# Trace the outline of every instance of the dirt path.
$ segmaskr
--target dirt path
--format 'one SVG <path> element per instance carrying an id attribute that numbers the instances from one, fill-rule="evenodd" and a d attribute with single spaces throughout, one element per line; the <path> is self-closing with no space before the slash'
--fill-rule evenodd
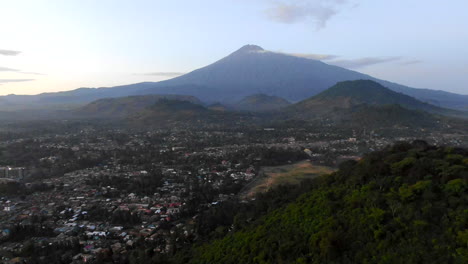
<path id="1" fill-rule="evenodd" d="M 314 165 L 309 161 L 305 160 L 294 164 L 279 166 L 267 167 L 263 167 L 256 178 L 242 189 L 239 195 L 242 198 L 247 198 L 252 197 L 259 192 L 264 192 L 275 186 L 282 184 L 298 184 L 304 180 L 313 178 L 333 172 L 335 169 L 330 167 Z"/>

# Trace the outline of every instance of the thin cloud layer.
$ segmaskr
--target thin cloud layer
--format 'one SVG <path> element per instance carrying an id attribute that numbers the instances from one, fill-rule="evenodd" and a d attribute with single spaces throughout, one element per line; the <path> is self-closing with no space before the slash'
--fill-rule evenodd
<path id="1" fill-rule="evenodd" d="M 21 53 L 20 51 L 8 50 L 0 49 L 0 55 L 9 56 L 15 56 Z"/>
<path id="2" fill-rule="evenodd" d="M 411 60 L 407 61 L 400 63 L 402 65 L 406 65 L 419 64 L 423 62 L 422 60 Z"/>
<path id="3" fill-rule="evenodd" d="M 336 55 L 324 54 L 315 54 L 297 53 L 285 53 L 285 54 L 298 57 L 310 59 L 317 60 L 321 60 L 325 61 L 328 60 L 332 60 L 337 58 L 340 57 Z"/>
<path id="4" fill-rule="evenodd" d="M 3 71 L 15 72 L 19 72 L 19 70 L 6 67 L 0 67 L 0 72 Z"/>
<path id="5" fill-rule="evenodd" d="M 0 67 L 0 72 L 14 72 L 22 74 L 33 75 L 47 75 L 45 74 L 34 72 L 27 72 L 16 69 L 5 67 Z"/>
<path id="6" fill-rule="evenodd" d="M 25 72 L 21 71 L 20 73 L 30 75 L 43 75 L 43 76 L 47 75 L 47 74 L 35 72 Z"/>
<path id="7" fill-rule="evenodd" d="M 342 60 L 336 60 L 328 61 L 327 63 L 338 66 L 350 69 L 353 69 L 360 68 L 372 65 L 390 62 L 399 60 L 402 58 L 398 57 L 389 57 L 385 58 L 379 57 L 365 57 L 365 58 Z"/>
<path id="8" fill-rule="evenodd" d="M 153 76 L 170 77 L 179 76 L 184 74 L 186 73 L 178 72 L 153 72 L 149 73 L 145 73 L 141 75 L 149 76 Z"/>
<path id="9" fill-rule="evenodd" d="M 307 1 L 303 0 L 301 1 L 294 1 L 294 3 L 276 2 L 273 7 L 267 9 L 265 12 L 268 18 L 273 21 L 287 24 L 291 24 L 304 21 L 309 19 L 313 21 L 317 30 L 324 28 L 329 20 L 339 12 L 341 7 L 349 1 L 347 0 L 309 0 Z"/>
<path id="10" fill-rule="evenodd" d="M 338 66 L 350 69 L 360 68 L 372 65 L 379 64 L 401 60 L 401 57 L 367 57 L 355 59 L 336 59 L 341 57 L 340 56 L 328 54 L 312 54 L 290 53 L 283 53 L 288 55 L 310 59 L 324 61 L 329 64 Z M 416 60 L 403 62 L 400 64 L 405 65 L 419 63 L 422 61 Z"/>
<path id="11" fill-rule="evenodd" d="M 21 82 L 32 81 L 36 79 L 0 79 L 0 84 L 2 84 L 14 82 Z"/>

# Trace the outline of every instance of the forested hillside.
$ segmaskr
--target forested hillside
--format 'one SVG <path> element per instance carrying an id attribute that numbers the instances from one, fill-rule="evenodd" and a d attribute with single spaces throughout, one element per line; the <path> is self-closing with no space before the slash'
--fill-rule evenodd
<path id="1" fill-rule="evenodd" d="M 336 173 L 319 178 L 309 191 L 293 202 L 277 208 L 254 222 L 231 232 L 222 238 L 197 246 L 184 256 L 179 256 L 179 262 L 187 261 L 191 263 L 449 263 L 468 263 L 468 150 L 429 146 L 424 142 L 398 144 L 381 151 L 368 154 L 362 160 L 345 162 Z"/>

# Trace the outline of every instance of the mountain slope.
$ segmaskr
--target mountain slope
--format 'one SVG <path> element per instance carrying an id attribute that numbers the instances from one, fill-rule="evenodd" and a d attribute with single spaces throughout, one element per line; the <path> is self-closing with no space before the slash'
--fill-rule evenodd
<path id="1" fill-rule="evenodd" d="M 451 115 L 463 114 L 456 111 L 442 108 L 426 103 L 420 101 L 407 95 L 393 91 L 383 86 L 377 82 L 369 80 L 357 80 L 353 81 L 344 81 L 336 84 L 315 96 L 300 102 L 295 107 L 310 108 L 312 109 L 317 107 L 326 109 L 331 107 L 340 108 L 351 108 L 351 107 L 363 104 L 372 105 L 391 105 L 396 104 L 408 109 L 419 110 L 440 114 Z"/>
<path id="2" fill-rule="evenodd" d="M 360 162 L 350 161 L 342 164 L 339 171 L 319 179 L 309 192 L 299 197 L 296 201 L 272 211 L 246 226 L 235 229 L 224 237 L 194 248 L 190 255 L 180 262 L 193 263 L 400 263 L 403 258 L 405 263 L 468 263 L 468 232 L 466 228 L 468 204 L 468 150 L 428 146 L 423 142 L 414 142 L 413 144 L 401 143 L 380 152 L 376 152 L 366 155 Z"/>
<path id="3" fill-rule="evenodd" d="M 343 111 L 338 111 L 329 115 L 326 115 L 327 118 L 335 118 L 339 124 L 352 127 L 369 128 L 376 129 L 380 128 L 397 127 L 428 128 L 432 129 L 441 128 L 440 120 L 427 112 L 407 109 L 397 104 L 392 105 L 363 105 L 354 107 L 347 112 Z"/>
<path id="4" fill-rule="evenodd" d="M 450 107 L 468 107 L 468 95 L 459 95 L 446 92 L 412 88 L 386 81 L 380 80 L 364 74 L 324 63 L 317 60 L 308 59 L 267 51 L 255 45 L 247 45 L 226 57 L 212 64 L 179 77 L 158 83 L 153 91 L 171 91 L 170 87 L 190 84 L 199 86 L 196 96 L 203 100 L 217 100 L 228 101 L 239 100 L 244 97 L 252 94 L 261 93 L 278 96 L 291 101 L 298 101 L 317 94 L 338 82 L 349 80 L 370 79 L 378 82 L 392 90 L 411 95 L 421 100 Z M 179 94 L 192 92 L 178 87 L 174 87 L 173 93 Z"/>
<path id="5" fill-rule="evenodd" d="M 358 104 L 374 104 L 378 105 L 391 104 L 399 104 L 408 108 L 433 108 L 433 106 L 419 101 L 412 97 L 399 93 L 390 90 L 375 81 L 367 80 L 358 80 L 354 81 L 344 81 L 338 83 L 326 90 L 315 96 L 314 99 L 321 100 L 334 100 L 338 98 L 350 98 Z"/>
<path id="6" fill-rule="evenodd" d="M 280 116 L 291 119 L 310 120 L 326 120 L 340 126 L 355 127 L 377 128 L 398 126 L 409 127 L 430 127 L 435 128 L 440 126 L 440 118 L 429 113 L 455 114 L 459 112 L 441 108 L 428 104 L 424 103 L 406 95 L 392 91 L 373 81 L 367 80 L 357 80 L 340 82 L 317 95 L 297 103 L 286 108 L 280 112 Z"/>
<path id="7" fill-rule="evenodd" d="M 364 74 L 324 63 L 320 61 L 267 51 L 258 46 L 247 45 L 215 63 L 169 80 L 153 83 L 149 82 L 105 88 L 81 88 L 76 90 L 56 93 L 48 93 L 32 96 L 22 96 L 12 95 L 1 97 L 10 103 L 28 107 L 40 105 L 47 106 L 54 104 L 73 104 L 90 102 L 100 98 L 150 94 L 180 94 L 196 96 L 204 101 L 213 102 L 225 102 L 234 103 L 247 96 L 260 93 L 282 97 L 290 101 L 299 101 L 319 93 L 340 81 L 366 79 L 376 81 L 392 90 L 412 96 L 422 101 L 449 108 L 464 109 L 468 108 L 468 95 L 460 95 L 446 92 L 423 89 L 416 89 L 386 81 L 380 80 Z"/>
<path id="8" fill-rule="evenodd" d="M 187 101 L 196 104 L 201 104 L 201 101 L 192 96 L 170 95 L 147 95 L 145 96 L 136 96 L 113 98 L 100 99 L 78 109 L 74 111 L 75 115 L 87 117 L 105 117 L 110 118 L 125 117 L 131 114 L 141 111 L 150 106 L 157 104 L 162 100 L 172 100 Z"/>
<path id="9" fill-rule="evenodd" d="M 271 96 L 264 94 L 256 94 L 254 95 L 248 96 L 237 102 L 234 106 L 235 109 L 244 111 L 261 112 L 275 110 L 286 107 L 291 104 L 291 103 L 284 99 L 276 96 Z"/>

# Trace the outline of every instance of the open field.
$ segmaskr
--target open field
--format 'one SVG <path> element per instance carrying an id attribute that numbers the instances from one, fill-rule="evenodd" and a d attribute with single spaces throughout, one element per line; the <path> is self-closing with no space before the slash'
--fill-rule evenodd
<path id="1" fill-rule="evenodd" d="M 246 186 L 241 193 L 241 196 L 246 197 L 251 197 L 260 192 L 264 192 L 275 186 L 283 184 L 298 184 L 304 180 L 331 173 L 336 170 L 330 167 L 314 165 L 309 161 L 302 161 L 297 163 L 288 165 L 268 167 L 263 167 L 259 173 L 259 176 Z"/>

